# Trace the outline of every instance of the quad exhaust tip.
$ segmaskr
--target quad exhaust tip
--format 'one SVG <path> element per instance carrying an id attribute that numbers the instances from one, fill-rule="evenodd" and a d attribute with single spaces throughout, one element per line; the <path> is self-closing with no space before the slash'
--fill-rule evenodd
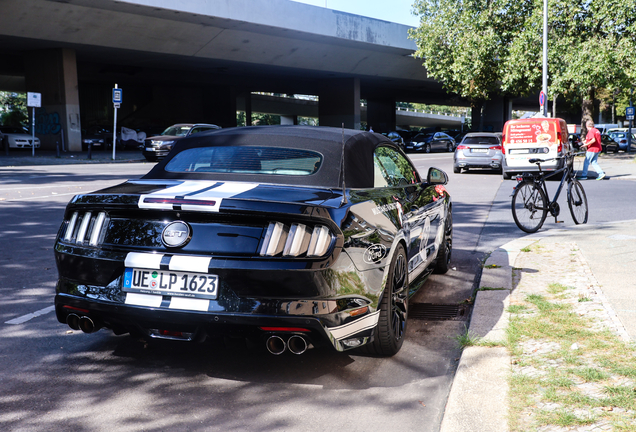
<path id="1" fill-rule="evenodd" d="M 277 355 L 281 355 L 288 349 L 292 353 L 296 355 L 300 355 L 306 352 L 308 344 L 305 338 L 299 335 L 293 335 L 288 338 L 286 342 L 281 336 L 273 335 L 266 340 L 266 349 L 272 354 Z"/>
<path id="2" fill-rule="evenodd" d="M 74 330 L 80 330 L 87 334 L 96 332 L 102 327 L 98 324 L 91 318 L 87 316 L 80 316 L 76 314 L 72 313 L 67 316 L 66 322 L 69 327 Z"/>

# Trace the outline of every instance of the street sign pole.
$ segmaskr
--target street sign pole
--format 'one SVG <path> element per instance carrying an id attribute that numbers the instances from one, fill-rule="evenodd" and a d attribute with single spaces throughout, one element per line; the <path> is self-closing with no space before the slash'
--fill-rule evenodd
<path id="1" fill-rule="evenodd" d="M 41 93 L 27 92 L 27 107 L 32 107 L 32 139 L 31 143 L 32 151 L 32 157 L 36 156 L 35 155 L 35 108 L 37 107 L 41 107 Z"/>
<path id="2" fill-rule="evenodd" d="M 115 160 L 116 156 L 116 141 L 117 119 L 117 111 L 122 101 L 122 96 L 123 90 L 119 89 L 116 83 L 112 93 L 113 97 L 114 115 L 113 140 L 113 144 L 112 159 Z"/>
<path id="3" fill-rule="evenodd" d="M 542 83 L 542 87 L 543 101 L 541 104 L 541 113 L 547 118 L 547 101 L 546 99 L 548 91 L 548 0 L 544 0 L 543 15 L 543 60 Z"/>
<path id="4" fill-rule="evenodd" d="M 626 108 L 626 119 L 629 120 L 629 125 L 628 129 L 627 140 L 628 144 L 627 153 L 631 153 L 632 133 L 632 128 L 634 117 L 635 112 L 635 108 L 632 101 L 633 93 L 633 86 L 630 90 L 630 106 Z"/>

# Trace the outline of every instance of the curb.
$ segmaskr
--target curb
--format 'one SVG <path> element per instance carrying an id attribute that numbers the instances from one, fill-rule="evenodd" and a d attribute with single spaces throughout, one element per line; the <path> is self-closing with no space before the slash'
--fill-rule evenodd
<path id="1" fill-rule="evenodd" d="M 455 432 L 459 430 L 467 432 L 509 432 L 508 423 L 509 387 L 508 383 L 511 367 L 511 357 L 506 347 L 496 347 L 470 346 L 463 350 L 449 395 L 440 430 L 442 432 Z M 479 337 L 482 341 L 491 342 L 505 341 L 510 315 L 507 309 L 512 288 L 512 274 L 514 264 L 521 250 L 545 238 L 555 236 L 575 228 L 556 229 L 529 235 L 509 242 L 492 252 L 484 264 L 468 331 L 472 337 Z M 629 341 L 630 337 L 600 288 L 595 290 L 615 326 L 614 330 L 624 341 Z M 580 249 L 577 254 L 586 265 L 585 271 L 592 280 L 596 280 Z M 597 225 L 611 225 L 620 222 Z M 594 286 L 600 287 L 597 281 Z"/>

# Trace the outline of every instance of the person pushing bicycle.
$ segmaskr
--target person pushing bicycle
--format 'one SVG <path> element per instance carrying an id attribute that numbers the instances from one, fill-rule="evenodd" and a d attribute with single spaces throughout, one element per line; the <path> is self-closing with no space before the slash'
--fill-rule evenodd
<path id="1" fill-rule="evenodd" d="M 601 180 L 605 177 L 605 173 L 601 168 L 597 161 L 600 153 L 602 150 L 601 135 L 599 130 L 595 128 L 594 122 L 591 120 L 587 120 L 586 125 L 588 130 L 585 141 L 585 144 L 580 147 L 586 151 L 584 165 L 580 177 L 576 177 L 579 179 L 587 179 L 589 165 L 592 165 L 597 174 L 596 180 Z"/>

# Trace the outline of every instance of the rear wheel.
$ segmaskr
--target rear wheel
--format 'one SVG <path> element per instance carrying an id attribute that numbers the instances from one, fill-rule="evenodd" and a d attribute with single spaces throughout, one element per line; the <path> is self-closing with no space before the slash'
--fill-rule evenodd
<path id="1" fill-rule="evenodd" d="M 435 265 L 434 272 L 438 274 L 443 274 L 447 273 L 450 267 L 450 264 L 452 252 L 452 215 L 450 207 L 448 213 L 444 227 L 444 237 L 437 256 L 437 260 Z"/>
<path id="2" fill-rule="evenodd" d="M 459 173 L 461 172 L 461 168 L 456 166 L 453 167 L 453 172 L 455 173 Z"/>
<path id="3" fill-rule="evenodd" d="M 425 153 L 430 153 L 431 151 L 431 145 L 429 144 L 425 144 L 425 145 L 424 149 Z"/>
<path id="4" fill-rule="evenodd" d="M 575 224 L 585 224 L 588 219 L 588 206 L 586 196 L 582 185 L 576 180 L 575 180 L 568 183 L 568 205 Z"/>
<path id="5" fill-rule="evenodd" d="M 454 151 L 454 147 L 452 143 L 448 143 L 447 147 L 447 151 L 449 152 L 453 152 Z"/>
<path id="6" fill-rule="evenodd" d="M 503 171 L 503 168 L 502 171 L 502 176 L 503 180 L 509 180 L 511 178 L 511 174 L 507 172 Z"/>
<path id="7" fill-rule="evenodd" d="M 375 329 L 373 342 L 362 347 L 369 353 L 380 356 L 393 356 L 401 349 L 406 332 L 408 309 L 408 296 L 409 292 L 408 285 L 407 260 L 404 247 L 399 244 L 392 260 L 386 284 L 379 307 L 380 312 L 378 323 Z"/>
<path id="8" fill-rule="evenodd" d="M 547 200 L 543 190 L 534 183 L 524 182 L 516 186 L 512 201 L 512 210 L 514 221 L 520 229 L 528 233 L 533 233 L 539 230 L 543 224 L 546 218 L 548 209 L 547 206 Z"/>

